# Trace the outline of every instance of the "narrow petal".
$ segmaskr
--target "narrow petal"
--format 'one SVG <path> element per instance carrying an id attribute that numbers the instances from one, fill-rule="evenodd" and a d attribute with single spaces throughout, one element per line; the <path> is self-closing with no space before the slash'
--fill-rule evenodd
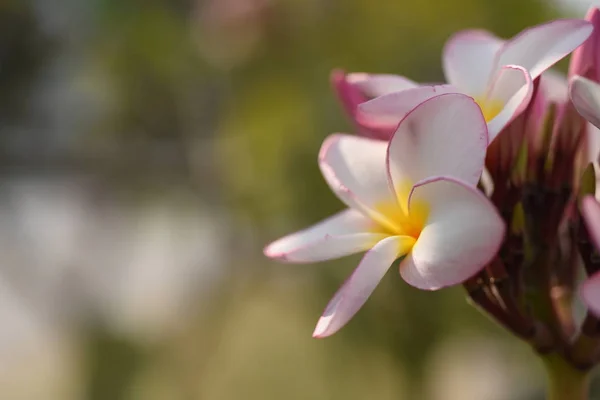
<path id="1" fill-rule="evenodd" d="M 459 89 L 451 85 L 434 85 L 432 86 L 423 86 L 389 94 L 381 96 L 361 104 L 358 108 L 357 118 L 363 125 L 370 126 L 386 126 L 394 130 L 398 124 L 410 111 L 423 102 L 433 97 L 447 93 L 460 93 Z"/>
<path id="2" fill-rule="evenodd" d="M 591 22 L 594 27 L 594 31 L 584 43 L 574 51 L 571 57 L 569 68 L 569 77 L 579 75 L 594 80 L 600 79 L 600 64 L 598 61 L 598 57 L 600 54 L 600 10 L 595 7 L 591 7 L 588 12 L 585 19 Z"/>
<path id="3" fill-rule="evenodd" d="M 387 74 L 352 73 L 347 75 L 348 82 L 356 87 L 368 98 L 373 98 L 392 93 L 420 86 L 413 81 L 402 76 Z"/>
<path id="4" fill-rule="evenodd" d="M 501 107 L 500 112 L 488 122 L 490 141 L 491 143 L 506 125 L 507 125 L 525 109 L 530 102 L 533 91 L 533 84 L 527 71 L 523 67 L 515 66 L 504 66 L 499 71 L 489 89 L 485 102 L 492 105 L 492 107 Z"/>
<path id="5" fill-rule="evenodd" d="M 582 116 L 596 127 L 600 128 L 600 85 L 586 78 L 576 76 L 571 79 L 569 90 L 570 97 L 576 109 Z"/>
<path id="6" fill-rule="evenodd" d="M 540 74 L 573 51 L 589 37 L 593 29 L 592 23 L 579 19 L 561 19 L 526 29 L 512 39 L 506 42 L 498 52 L 495 64 L 496 70 L 505 65 L 519 65 L 528 70 L 532 79 L 537 78 Z"/>
<path id="7" fill-rule="evenodd" d="M 332 335 L 345 325 L 358 311 L 366 301 L 396 258 L 406 253 L 414 243 L 414 239 L 406 236 L 393 236 L 382 240 L 366 253 L 358 266 L 330 301 L 318 322 L 312 337 L 322 338 Z"/>
<path id="8" fill-rule="evenodd" d="M 390 142 L 387 156 L 389 172 L 396 190 L 403 188 L 407 182 L 411 185 L 430 176 L 447 175 L 461 179 L 473 185 L 477 184 L 482 173 L 488 140 L 487 127 L 481 111 L 473 99 L 465 95 L 453 93 L 437 96 L 420 104 L 403 119 Z"/>
<path id="9" fill-rule="evenodd" d="M 460 283 L 476 274 L 496 255 L 503 240 L 505 229 L 502 219 L 490 201 L 474 187 L 454 179 L 445 177 L 434 177 L 414 185 L 409 204 L 426 204 L 430 211 L 424 227 L 413 249 L 400 265 L 400 273 L 406 282 L 420 289 L 433 290 Z"/>
<path id="10" fill-rule="evenodd" d="M 479 30 L 465 30 L 455 34 L 447 41 L 443 51 L 443 66 L 444 72 L 447 82 L 459 88 L 468 94 L 475 95 L 480 95 L 485 93 L 492 71 L 496 54 L 501 47 L 504 41 L 485 31 Z"/>
<path id="11" fill-rule="evenodd" d="M 591 312 L 597 316 L 600 316 L 600 273 L 596 273 L 587 279 L 583 284 L 580 291 L 582 299 Z"/>
<path id="12" fill-rule="evenodd" d="M 336 69 L 331 72 L 330 78 L 331 84 L 343 106 L 347 114 L 352 118 L 354 118 L 358 104 L 368 100 L 360 91 L 357 87 L 348 82 L 346 73 L 342 70 Z"/>
<path id="13" fill-rule="evenodd" d="M 385 161 L 385 156 L 387 148 L 387 142 L 341 134 L 335 134 L 328 137 L 323 144 L 319 156 L 319 164 L 326 181 L 337 196 L 350 207 L 359 210 L 372 218 L 380 220 L 381 216 L 374 210 L 383 203 L 393 202 L 394 196 L 390 188 Z"/>
<path id="14" fill-rule="evenodd" d="M 369 233 L 369 229 L 373 227 L 373 222 L 354 209 L 347 209 L 311 227 L 284 237 L 272 243 L 265 248 L 264 254 L 269 257 L 281 261 L 295 263 L 309 263 L 337 258 L 367 250 L 386 236 L 381 234 Z"/>
<path id="15" fill-rule="evenodd" d="M 593 196 L 589 195 L 582 200 L 581 205 L 581 210 L 585 225 L 587 229 L 595 247 L 600 251 L 600 205 L 596 199 Z"/>
<path id="16" fill-rule="evenodd" d="M 544 72 L 541 77 L 541 88 L 543 91 L 544 98 L 548 101 L 558 104 L 562 104 L 568 101 L 569 97 L 568 92 L 568 81 L 565 75 L 557 71 L 551 69 Z"/>

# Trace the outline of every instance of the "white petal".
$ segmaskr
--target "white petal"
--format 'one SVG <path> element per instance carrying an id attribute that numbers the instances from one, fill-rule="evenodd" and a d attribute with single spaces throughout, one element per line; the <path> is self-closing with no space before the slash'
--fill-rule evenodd
<path id="1" fill-rule="evenodd" d="M 448 40 L 443 51 L 443 67 L 446 78 L 449 83 L 459 88 L 469 95 L 479 96 L 485 93 L 493 68 L 496 53 L 501 47 L 504 41 L 485 31 L 479 30 L 467 30 L 456 33 Z"/>
<path id="2" fill-rule="evenodd" d="M 573 103 L 578 112 L 586 119 L 596 127 L 600 128 L 600 86 L 599 84 L 581 76 L 575 76 L 570 83 L 570 96 Z"/>
<path id="3" fill-rule="evenodd" d="M 396 258 L 404 254 L 414 242 L 413 238 L 402 236 L 393 236 L 382 240 L 366 253 L 359 265 L 334 296 L 327 306 L 316 327 L 313 336 L 320 338 L 332 335 L 345 325 L 358 311 L 367 300 Z"/>
<path id="4" fill-rule="evenodd" d="M 369 229 L 373 227 L 373 222 L 355 210 L 347 209 L 311 227 L 284 237 L 272 243 L 265 248 L 264 252 L 266 256 L 282 261 L 296 263 L 307 263 L 332 259 L 367 250 L 386 236 L 381 234 L 370 233 Z"/>
<path id="5" fill-rule="evenodd" d="M 496 69 L 506 65 L 519 65 L 528 70 L 532 79 L 537 78 L 540 74 L 573 51 L 588 38 L 593 30 L 592 24 L 584 20 L 578 19 L 564 19 L 554 21 L 526 29 L 510 40 L 506 42 L 498 52 L 495 64 Z"/>
<path id="6" fill-rule="evenodd" d="M 394 196 L 390 188 L 386 165 L 387 142 L 348 135 L 335 134 L 328 137 L 322 145 L 319 157 L 319 163 L 324 177 L 329 185 L 336 195 L 349 206 L 362 212 L 376 219 L 381 219 L 380 215 L 375 210 L 383 203 L 387 204 L 394 201 Z"/>
<path id="7" fill-rule="evenodd" d="M 402 76 L 387 74 L 352 73 L 347 75 L 347 81 L 360 89 L 362 93 L 368 97 L 375 98 L 386 94 L 400 91 L 412 88 L 417 87 L 417 83 Z"/>
<path id="8" fill-rule="evenodd" d="M 436 85 L 432 86 L 422 86 L 381 96 L 363 103 L 358 106 L 358 118 L 372 125 L 376 123 L 380 125 L 389 126 L 393 129 L 397 127 L 398 123 L 412 110 L 421 103 L 433 97 L 447 93 L 460 93 L 459 89 L 451 85 Z"/>
<path id="9" fill-rule="evenodd" d="M 473 99 L 465 95 L 452 93 L 440 95 L 423 102 L 403 119 L 390 142 L 388 153 L 388 167 L 395 187 L 398 191 L 408 183 L 411 185 L 430 176 L 443 175 L 450 175 L 476 185 L 483 169 L 488 140 L 486 124 L 480 109 Z"/>
<path id="10" fill-rule="evenodd" d="M 504 237 L 505 228 L 504 223 L 492 203 L 477 189 L 465 183 L 450 178 L 438 177 L 423 181 L 414 187 L 410 200 L 411 208 L 415 204 L 426 204 L 429 208 L 429 214 L 424 227 L 413 249 L 400 265 L 400 273 L 407 283 L 424 290 L 433 290 L 460 283 L 473 276 L 488 264 L 497 253 Z"/>
<path id="11" fill-rule="evenodd" d="M 490 143 L 494 140 L 501 130 L 522 112 L 530 102 L 533 91 L 533 85 L 530 77 L 527 71 L 523 67 L 515 66 L 504 66 L 499 71 L 490 87 L 485 101 L 500 104 L 502 105 L 502 109 L 488 124 Z"/>

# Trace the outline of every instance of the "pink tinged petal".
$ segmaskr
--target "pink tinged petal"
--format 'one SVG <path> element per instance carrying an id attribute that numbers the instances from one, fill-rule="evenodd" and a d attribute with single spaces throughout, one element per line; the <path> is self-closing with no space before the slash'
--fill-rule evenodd
<path id="1" fill-rule="evenodd" d="M 580 294 L 585 304 L 593 314 L 600 317 L 600 273 L 595 273 L 584 282 L 581 288 Z"/>
<path id="2" fill-rule="evenodd" d="M 591 22 L 594 27 L 594 30 L 588 39 L 572 53 L 569 69 L 569 77 L 577 75 L 583 76 L 593 80 L 600 80 L 600 11 L 595 7 L 591 7 L 588 12 L 585 19 Z"/>
<path id="3" fill-rule="evenodd" d="M 388 74 L 351 73 L 347 75 L 347 82 L 357 88 L 367 97 L 374 98 L 387 94 L 413 88 L 419 86 L 418 84 L 413 81 L 401 76 Z"/>
<path id="4" fill-rule="evenodd" d="M 334 296 L 327 306 L 314 331 L 313 337 L 320 338 L 332 335 L 345 325 L 358 311 L 363 305 L 374 290 L 393 262 L 399 257 L 409 251 L 414 242 L 413 238 L 406 236 L 392 236 L 382 240 L 366 253 L 358 266 Z"/>
<path id="5" fill-rule="evenodd" d="M 323 144 L 319 156 L 319 162 L 322 173 L 330 187 L 339 198 L 349 206 L 362 212 L 376 219 L 381 219 L 378 213 L 374 211 L 380 203 L 388 203 L 395 198 L 390 189 L 385 160 L 388 142 L 341 134 L 335 134 L 328 137 Z"/>
<path id="6" fill-rule="evenodd" d="M 461 179 L 475 186 L 479 180 L 483 169 L 488 140 L 487 127 L 481 111 L 473 99 L 465 95 L 453 93 L 434 97 L 424 102 L 415 108 L 403 119 L 390 142 L 387 156 L 389 172 L 397 191 L 408 181 L 414 183 L 431 176 L 448 175 Z"/>
<path id="7" fill-rule="evenodd" d="M 482 95 L 486 90 L 492 71 L 496 54 L 501 47 L 504 41 L 485 31 L 479 30 L 466 30 L 454 34 L 447 42 L 443 51 L 443 65 L 444 73 L 448 82 L 464 91 L 465 93 L 473 95 Z"/>
<path id="8" fill-rule="evenodd" d="M 402 262 L 400 266 L 401 275 L 407 283 L 420 289 L 433 290 L 461 283 L 478 272 L 495 257 L 503 240 L 505 231 L 504 223 L 494 206 L 481 192 L 466 183 L 448 177 L 435 177 L 420 182 L 413 187 L 409 205 L 417 203 L 429 205 L 429 214 L 422 231 L 411 252 Z"/>
<path id="9" fill-rule="evenodd" d="M 357 87 L 348 82 L 347 77 L 344 71 L 337 69 L 332 71 L 330 77 L 331 83 L 339 98 L 347 114 L 353 118 L 356 112 L 357 106 L 361 103 L 367 100 L 367 99 L 360 91 Z"/>
<path id="10" fill-rule="evenodd" d="M 488 124 L 490 142 L 492 142 L 504 127 L 525 110 L 531 99 L 533 91 L 533 84 L 527 70 L 518 66 L 503 66 L 497 74 L 487 94 L 485 102 L 497 103 L 502 104 L 502 109 Z"/>
<path id="11" fill-rule="evenodd" d="M 583 77 L 576 76 L 571 79 L 569 90 L 570 97 L 576 109 L 582 116 L 596 127 L 600 128 L 600 85 Z"/>
<path id="12" fill-rule="evenodd" d="M 569 100 L 568 87 L 568 81 L 565 75 L 557 71 L 551 70 L 546 70 L 541 77 L 541 87 L 544 97 L 547 101 L 559 104 L 563 104 Z"/>
<path id="13" fill-rule="evenodd" d="M 587 137 L 587 162 L 591 162 L 595 164 L 595 167 L 598 167 L 598 159 L 600 155 L 600 130 L 593 125 L 588 123 L 586 131 Z M 596 176 L 600 176 L 598 173 L 598 169 L 596 169 Z"/>
<path id="14" fill-rule="evenodd" d="M 593 196 L 589 195 L 582 200 L 581 205 L 581 210 L 584 221 L 588 232 L 593 243 L 596 248 L 600 250 L 600 205 L 596 199 Z"/>
<path id="15" fill-rule="evenodd" d="M 573 51 L 585 41 L 592 34 L 593 26 L 589 22 L 579 19 L 561 19 L 526 29 L 512 39 L 506 42 L 499 51 L 495 63 L 495 68 L 498 69 L 505 65 L 519 65 L 528 70 L 532 79 L 537 78 L 540 74 Z"/>
<path id="16" fill-rule="evenodd" d="M 359 105 L 357 114 L 357 118 L 364 126 L 385 126 L 394 131 L 398 124 L 410 111 L 423 102 L 433 97 L 447 93 L 457 93 L 461 91 L 452 85 L 435 85 L 433 86 L 423 86 L 389 94 L 379 97 Z"/>
<path id="17" fill-rule="evenodd" d="M 265 248 L 264 254 L 269 257 L 281 261 L 293 263 L 308 263 L 338 258 L 367 250 L 386 236 L 381 234 L 369 233 L 369 229 L 373 226 L 372 221 L 355 210 L 347 209 L 311 227 L 284 237 L 272 243 Z"/>

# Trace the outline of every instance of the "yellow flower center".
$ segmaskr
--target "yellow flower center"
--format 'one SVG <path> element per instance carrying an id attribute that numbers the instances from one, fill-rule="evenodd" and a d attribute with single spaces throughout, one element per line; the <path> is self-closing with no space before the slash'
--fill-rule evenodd
<path id="1" fill-rule="evenodd" d="M 380 214 L 382 218 L 378 220 L 372 230 L 373 232 L 386 234 L 396 236 L 411 236 L 416 242 L 422 230 L 429 214 L 429 205 L 421 201 L 417 201 L 413 200 L 409 212 L 408 207 L 408 200 L 412 186 L 411 182 L 407 181 L 400 185 L 396 194 L 397 202 L 384 202 L 376 206 L 376 211 Z"/>
<path id="2" fill-rule="evenodd" d="M 474 100 L 477 102 L 481 109 L 486 122 L 489 122 L 499 114 L 503 107 L 503 103 L 498 100 L 478 98 Z"/>

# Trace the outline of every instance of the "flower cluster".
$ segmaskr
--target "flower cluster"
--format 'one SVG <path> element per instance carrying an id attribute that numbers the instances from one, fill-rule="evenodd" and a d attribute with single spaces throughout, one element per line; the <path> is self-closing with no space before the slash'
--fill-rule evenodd
<path id="1" fill-rule="evenodd" d="M 600 205 L 594 196 L 599 153 L 600 103 L 600 11 L 593 8 L 585 19 L 564 19 L 529 28 L 507 41 L 481 30 L 467 30 L 451 36 L 444 48 L 442 58 L 447 84 L 422 85 L 401 76 L 334 71 L 331 76 L 333 87 L 357 130 L 357 135 L 335 134 L 324 140 L 318 159 L 322 173 L 330 188 L 348 208 L 316 225 L 273 242 L 265 248 L 266 256 L 289 263 L 309 263 L 366 251 L 362 261 L 328 304 L 314 331 L 315 338 L 335 334 L 360 309 L 394 261 L 399 259 L 400 276 L 411 286 L 430 291 L 462 283 L 473 303 L 540 352 L 555 352 L 577 368 L 590 368 L 600 358 L 600 257 Z M 590 310 L 583 324 L 576 323 L 572 307 L 581 296 Z M 573 51 L 568 79 L 549 68 Z M 589 278 L 578 288 L 583 270 Z"/>

